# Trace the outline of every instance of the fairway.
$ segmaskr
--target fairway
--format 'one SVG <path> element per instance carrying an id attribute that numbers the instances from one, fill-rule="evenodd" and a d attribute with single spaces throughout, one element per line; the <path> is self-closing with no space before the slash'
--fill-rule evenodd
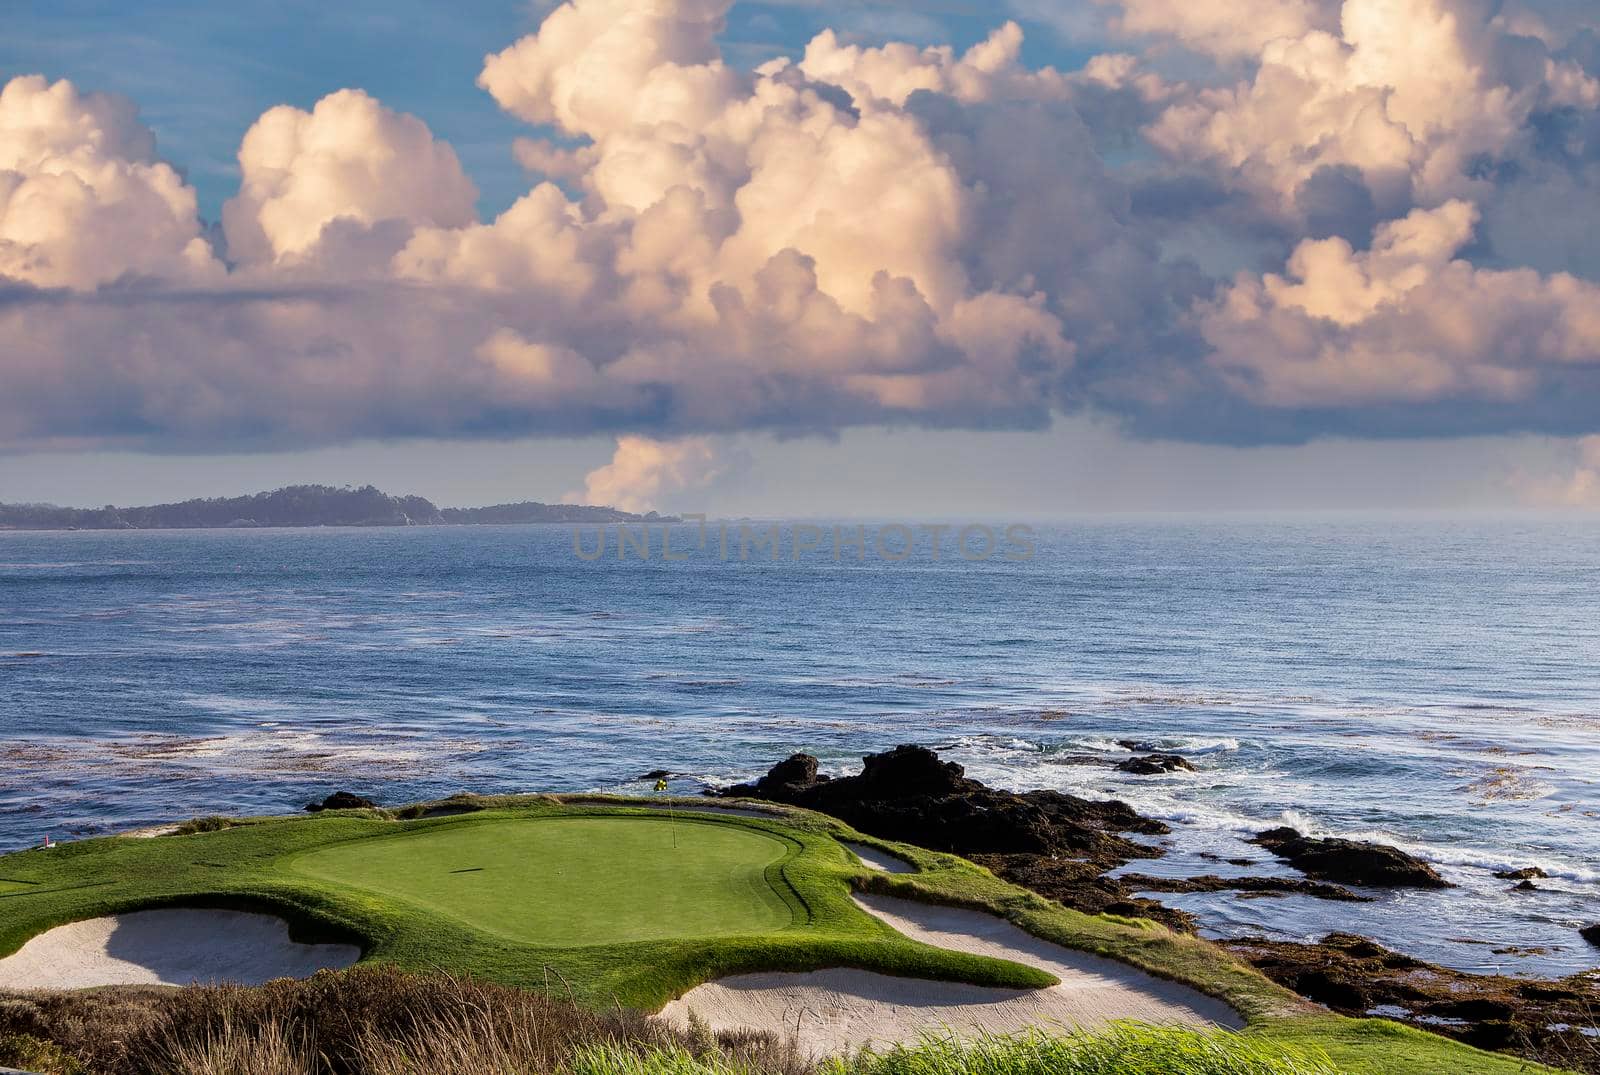
<path id="1" fill-rule="evenodd" d="M 767 880 L 766 870 L 789 852 L 784 840 L 737 825 L 716 822 L 611 816 L 513 820 L 485 824 L 449 825 L 416 834 L 343 843 L 293 858 L 289 869 L 307 876 L 392 897 L 503 937 L 538 946 L 569 947 L 672 938 L 695 938 L 771 932 L 791 924 L 792 908 Z"/>

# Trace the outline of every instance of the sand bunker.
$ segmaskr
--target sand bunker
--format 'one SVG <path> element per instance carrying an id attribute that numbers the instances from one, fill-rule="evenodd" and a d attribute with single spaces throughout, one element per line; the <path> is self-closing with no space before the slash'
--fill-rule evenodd
<path id="1" fill-rule="evenodd" d="M 684 1027 L 692 1010 L 715 1030 L 751 1028 L 796 1038 L 801 1048 L 814 1057 L 843 1052 L 863 1044 L 885 1045 L 914 1041 L 925 1032 L 1016 1032 L 1031 1026 L 1097 1027 L 1119 1018 L 1166 1024 L 1243 1026 L 1240 1016 L 1225 1004 L 1189 988 L 1151 976 L 1126 965 L 1068 949 L 1039 939 L 995 916 L 968 910 L 933 906 L 876 895 L 858 895 L 858 904 L 910 938 L 944 948 L 1007 959 L 1041 968 L 1061 979 L 1061 985 L 1042 990 L 1013 990 L 895 977 L 851 969 L 834 969 L 811 973 L 767 973 L 735 976 L 697 987 L 662 1009 L 661 1018 Z"/>
<path id="2" fill-rule="evenodd" d="M 282 977 L 308 977 L 320 969 L 348 967 L 360 958 L 360 949 L 345 944 L 307 945 L 290 940 L 287 923 L 273 916 L 221 910 L 161 909 L 83 921 L 54 929 L 29 940 L 17 953 L 0 960 L 0 989 L 74 989 L 110 985 L 141 984 L 183 985 L 218 982 L 254 985 Z"/>
<path id="3" fill-rule="evenodd" d="M 917 872 L 917 867 L 908 861 L 868 845 L 842 839 L 839 843 L 854 853 L 861 862 L 870 869 L 895 874 L 905 874 Z"/>

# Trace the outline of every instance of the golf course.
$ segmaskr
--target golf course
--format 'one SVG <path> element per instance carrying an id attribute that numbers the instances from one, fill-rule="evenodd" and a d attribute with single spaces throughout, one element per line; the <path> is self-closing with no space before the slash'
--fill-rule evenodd
<path id="1" fill-rule="evenodd" d="M 805 909 L 784 899 L 781 875 L 770 880 L 767 873 L 796 848 L 782 838 L 736 824 L 629 817 L 584 817 L 504 821 L 343 843 L 291 859 L 289 868 L 308 877 L 380 894 L 509 940 L 536 946 L 571 947 L 634 941 L 760 934 L 785 928 Z"/>
<path id="2" fill-rule="evenodd" d="M 361 963 L 453 975 L 560 995 L 596 1009 L 623 1006 L 720 1029 L 797 1027 L 794 997 L 830 1014 L 813 1041 L 844 1049 L 901 1021 L 901 1040 L 918 1032 L 917 1017 L 959 1030 L 1010 1032 L 1047 1020 L 1099 1027 L 1122 1018 L 1203 1028 L 1232 1027 L 1253 1038 L 1323 1052 L 1347 1071 L 1488 1073 L 1530 1070 L 1524 1063 L 1388 1022 L 1344 1019 L 1311 1006 L 1203 940 L 1143 920 L 1081 914 L 1000 880 L 962 859 L 867 837 L 834 819 L 802 810 L 715 809 L 699 803 L 531 796 L 461 799 L 392 811 L 356 810 L 286 818 L 204 819 L 152 838 L 106 837 L 0 856 L 0 989 L 229 980 L 251 983 Z"/>

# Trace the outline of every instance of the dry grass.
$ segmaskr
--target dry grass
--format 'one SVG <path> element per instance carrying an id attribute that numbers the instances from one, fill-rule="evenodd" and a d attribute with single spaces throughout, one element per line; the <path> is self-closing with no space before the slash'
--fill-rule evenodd
<path id="1" fill-rule="evenodd" d="M 120 989 L 74 994 L 35 994 L 0 1000 L 0 1065 L 21 1064 L 48 1075 L 537 1075 L 570 1070 L 571 1059 L 588 1047 L 639 1053 L 672 1049 L 693 1056 L 737 1058 L 742 1067 L 762 1075 L 807 1075 L 811 1068 L 786 1047 L 768 1038 L 679 1033 L 629 1010 L 597 1012 L 544 995 L 447 975 L 417 975 L 377 966 L 321 973 L 306 981 L 281 980 L 258 988 L 214 986 L 176 990 Z"/>

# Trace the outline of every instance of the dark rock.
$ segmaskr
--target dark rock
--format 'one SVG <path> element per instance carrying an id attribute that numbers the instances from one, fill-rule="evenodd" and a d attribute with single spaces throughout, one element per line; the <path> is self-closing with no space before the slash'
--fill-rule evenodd
<path id="1" fill-rule="evenodd" d="M 908 744 L 864 759 L 862 774 L 830 780 L 816 775 L 817 759 L 801 753 L 788 758 L 756 782 L 722 790 L 723 796 L 752 797 L 805 807 L 840 818 L 861 831 L 938 850 L 964 854 L 1037 854 L 1078 858 L 1112 866 L 1137 857 L 1154 857 L 1159 852 L 1118 835 L 1127 832 L 1157 835 L 1170 831 L 1161 822 L 1144 817 L 1122 802 L 1086 800 L 1054 791 L 1011 792 L 993 789 L 967 777 L 960 765 L 941 761 L 932 750 Z"/>
<path id="2" fill-rule="evenodd" d="M 772 767 L 768 774 L 751 784 L 735 786 L 721 793 L 727 795 L 785 801 L 826 778 L 818 775 L 818 759 L 808 754 L 797 753 Z"/>
<path id="3" fill-rule="evenodd" d="M 1336 838 L 1322 839 L 1308 837 L 1291 828 L 1283 827 L 1262 832 L 1253 840 L 1310 877 L 1339 883 L 1386 887 L 1442 888 L 1451 887 L 1430 865 L 1396 848 L 1380 844 Z"/>
<path id="4" fill-rule="evenodd" d="M 1443 1002 L 1430 1007 L 1430 1014 L 1446 1018 L 1462 1019 L 1473 1022 L 1490 1020 L 1503 1021 L 1508 1020 L 1515 1014 L 1514 1006 L 1506 1001 L 1490 997 L 1468 997 L 1460 1000 Z"/>
<path id="5" fill-rule="evenodd" d="M 1184 878 L 1166 878 L 1135 874 L 1123 874 L 1116 878 L 1135 891 L 1186 893 L 1234 891 L 1266 895 L 1301 894 L 1323 899 L 1351 902 L 1371 902 L 1371 897 L 1361 896 L 1342 886 L 1300 878 L 1260 877 L 1223 877 L 1212 875 Z"/>
<path id="6" fill-rule="evenodd" d="M 326 797 L 321 803 L 308 804 L 305 809 L 309 812 L 321 812 L 327 810 L 346 810 L 375 808 L 377 804 L 371 800 L 357 796 L 347 791 L 340 791 Z"/>
<path id="7" fill-rule="evenodd" d="M 1538 887 L 1530 880 L 1524 879 L 1512 888 L 1515 891 L 1539 891 Z"/>
<path id="8" fill-rule="evenodd" d="M 1554 1026 L 1590 1026 L 1600 997 L 1600 983 L 1581 974 L 1557 981 L 1537 981 L 1493 975 L 1477 975 L 1427 964 L 1355 935 L 1334 932 L 1315 944 L 1259 939 L 1223 942 L 1223 946 L 1252 964 L 1270 978 L 1344 1014 L 1360 1017 L 1380 1006 L 1405 1012 L 1395 1020 L 1484 1048 L 1510 1050 L 1528 1058 L 1584 1071 L 1596 1071 L 1587 1039 L 1550 1030 Z"/>
<path id="9" fill-rule="evenodd" d="M 1166 907 L 1155 900 L 1135 897 L 1127 878 L 1103 876 L 1101 867 L 1093 863 L 1031 854 L 973 855 L 972 859 L 1005 880 L 1029 889 L 1074 909 L 1093 914 L 1109 914 L 1150 919 L 1182 932 L 1194 932 L 1196 920 L 1186 912 Z"/>
<path id="10" fill-rule="evenodd" d="M 1547 878 L 1548 874 L 1542 869 L 1538 867 L 1529 867 L 1513 870 L 1498 871 L 1493 875 L 1499 879 L 1520 881 L 1538 878 L 1539 879 Z"/>
<path id="11" fill-rule="evenodd" d="M 1471 1023 L 1459 1032 L 1459 1039 L 1476 1048 L 1494 1051 L 1504 1050 L 1519 1038 L 1519 1028 L 1509 1021 L 1501 1020 Z"/>
<path id="12" fill-rule="evenodd" d="M 1523 983 L 1515 988 L 1516 995 L 1526 999 L 1541 1001 L 1579 1001 L 1583 997 L 1577 991 L 1557 983 L 1536 981 Z"/>
<path id="13" fill-rule="evenodd" d="M 672 771 L 664 769 L 656 769 L 645 773 L 635 779 L 638 781 L 652 781 L 670 778 L 673 774 Z"/>
<path id="14" fill-rule="evenodd" d="M 1370 1006 L 1367 994 L 1358 983 L 1325 969 L 1310 969 L 1294 977 L 1292 988 L 1303 996 L 1335 1009 L 1351 1011 L 1363 1011 Z"/>
<path id="15" fill-rule="evenodd" d="M 1594 924 L 1580 929 L 1580 936 L 1593 946 L 1600 947 L 1600 924 Z"/>
<path id="16" fill-rule="evenodd" d="M 1154 753 L 1127 759 L 1115 766 L 1120 771 L 1138 775 L 1158 775 L 1182 770 L 1187 771 L 1194 771 L 1195 767 L 1186 759 L 1179 755 L 1164 753 Z"/>

